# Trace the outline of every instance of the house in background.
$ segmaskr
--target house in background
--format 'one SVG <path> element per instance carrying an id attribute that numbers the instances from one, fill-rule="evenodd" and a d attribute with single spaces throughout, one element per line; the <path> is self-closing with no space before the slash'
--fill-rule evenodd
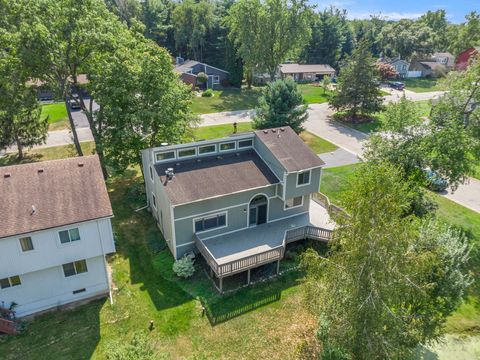
<path id="1" fill-rule="evenodd" d="M 179 259 L 186 254 L 193 252 L 202 254 L 220 291 L 223 291 L 222 278 L 246 271 L 250 283 L 250 269 L 277 261 L 277 267 L 284 254 L 287 243 L 306 238 L 326 240 L 330 238 L 332 224 L 325 209 L 312 199 L 319 190 L 323 161 L 312 152 L 291 128 L 286 127 L 239 134 L 230 137 L 171 146 L 164 146 L 142 150 L 142 158 L 147 198 L 152 213 L 175 259 Z"/>
<path id="2" fill-rule="evenodd" d="M 296 81 L 321 81 L 324 76 L 328 76 L 333 77 L 335 74 L 335 70 L 330 65 L 320 64 L 299 64 L 289 63 L 287 64 L 280 64 L 279 69 L 280 75 L 283 79 L 289 76 L 293 78 Z"/>
<path id="3" fill-rule="evenodd" d="M 180 79 L 188 85 L 191 85 L 193 90 L 197 84 L 198 85 L 197 79 L 197 75 L 202 72 L 206 74 L 208 79 L 205 87 L 214 89 L 223 87 L 228 81 L 229 76 L 229 72 L 209 65 L 207 64 L 192 60 L 185 60 L 180 57 L 176 57 L 176 64 L 173 70 L 180 75 Z"/>
<path id="4" fill-rule="evenodd" d="M 468 66 L 472 58 L 480 53 L 480 46 L 475 46 L 477 47 L 472 47 L 461 52 L 457 57 L 455 64 L 455 68 L 458 70 L 465 70 Z"/>
<path id="5" fill-rule="evenodd" d="M 398 58 L 393 59 L 385 58 L 381 58 L 376 62 L 380 62 L 386 64 L 391 65 L 397 73 L 399 77 L 404 78 L 408 76 L 408 72 L 410 64 L 408 61 Z"/>
<path id="6" fill-rule="evenodd" d="M 12 166 L 0 167 L 0 306 L 9 308 L 12 303 L 16 304 L 15 310 L 18 316 L 25 316 L 74 302 L 88 300 L 109 295 L 110 285 L 105 256 L 115 251 L 111 224 L 110 220 L 113 215 L 98 156 L 87 156 Z"/>
<path id="7" fill-rule="evenodd" d="M 409 70 L 409 77 L 436 77 L 445 75 L 449 70 L 447 66 L 439 62 L 433 61 L 422 61 L 414 60 L 411 64 Z"/>
<path id="8" fill-rule="evenodd" d="M 454 68 L 455 64 L 455 56 L 448 52 L 437 52 L 432 55 L 432 61 L 434 61 L 443 65 L 448 69 Z"/>

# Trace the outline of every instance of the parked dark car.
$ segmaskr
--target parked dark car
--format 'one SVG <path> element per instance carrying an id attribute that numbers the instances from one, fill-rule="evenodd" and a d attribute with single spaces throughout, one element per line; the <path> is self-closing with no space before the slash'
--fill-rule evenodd
<path id="1" fill-rule="evenodd" d="M 437 192 L 441 192 L 445 190 L 448 186 L 448 182 L 447 180 L 443 178 L 435 172 L 429 169 L 428 168 L 425 172 L 425 173 L 427 177 L 427 187 L 431 190 Z"/>
<path id="2" fill-rule="evenodd" d="M 390 87 L 397 90 L 404 90 L 405 86 L 406 85 L 402 82 L 390 82 Z"/>
<path id="3" fill-rule="evenodd" d="M 71 110 L 77 110 L 81 109 L 80 102 L 78 96 L 79 95 L 73 95 L 69 100 L 69 105 Z"/>

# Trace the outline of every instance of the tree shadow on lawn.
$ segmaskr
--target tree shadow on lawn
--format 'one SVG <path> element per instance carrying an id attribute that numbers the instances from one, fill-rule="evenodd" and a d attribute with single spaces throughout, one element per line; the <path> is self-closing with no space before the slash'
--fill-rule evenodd
<path id="1" fill-rule="evenodd" d="M 220 95 L 218 97 L 222 101 L 218 104 L 213 104 L 212 107 L 213 112 L 234 111 L 243 110 L 247 110 L 256 108 L 258 104 L 258 98 L 262 93 L 258 90 L 254 89 L 250 90 L 246 89 L 226 89 L 221 91 Z"/>
<path id="2" fill-rule="evenodd" d="M 166 244 L 161 233 L 157 227 L 153 216 L 146 210 L 136 212 L 125 199 L 128 189 L 136 184 L 142 178 L 134 178 L 130 172 L 128 177 L 116 177 L 110 183 L 110 196 L 115 217 L 112 220 L 115 237 L 117 254 L 128 260 L 130 268 L 129 275 L 131 284 L 142 284 L 140 289 L 148 293 L 157 310 L 162 310 L 178 306 L 192 300 L 191 296 L 174 283 L 166 281 L 153 266 L 153 259 L 156 253 L 166 248 Z"/>
<path id="3" fill-rule="evenodd" d="M 100 313 L 107 299 L 103 298 L 70 310 L 56 311 L 37 316 L 34 321 L 26 321 L 26 330 L 19 335 L 10 337 L 0 338 L 0 358 L 7 360 L 16 359 L 36 359 L 40 360 L 61 359 L 71 359 L 73 354 L 79 359 L 87 359 L 91 358 L 100 340 Z"/>

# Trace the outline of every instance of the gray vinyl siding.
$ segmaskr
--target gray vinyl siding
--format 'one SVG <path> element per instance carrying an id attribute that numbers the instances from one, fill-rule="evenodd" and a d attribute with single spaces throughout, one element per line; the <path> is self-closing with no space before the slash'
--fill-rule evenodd
<path id="1" fill-rule="evenodd" d="M 284 201 L 278 197 L 270 199 L 269 206 L 270 206 L 269 211 L 269 221 L 273 221 L 273 220 L 302 213 L 303 213 L 309 210 L 309 202 L 310 196 L 306 194 L 303 198 L 303 206 L 299 207 L 287 209 L 284 210 Z"/>
<path id="2" fill-rule="evenodd" d="M 287 175 L 285 196 L 287 199 L 292 197 L 301 196 L 309 194 L 319 192 L 321 173 L 321 168 L 316 168 L 311 170 L 310 177 L 310 183 L 311 184 L 297 187 L 297 173 L 292 173 Z"/>

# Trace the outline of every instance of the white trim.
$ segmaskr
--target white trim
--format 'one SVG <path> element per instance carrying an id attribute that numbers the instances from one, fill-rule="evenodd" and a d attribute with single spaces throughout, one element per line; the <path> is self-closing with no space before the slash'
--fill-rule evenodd
<path id="1" fill-rule="evenodd" d="M 197 147 L 189 147 L 191 148 L 186 148 L 178 149 L 177 152 L 177 158 L 178 160 L 183 159 L 187 159 L 192 158 L 197 156 Z M 194 150 L 194 154 L 193 155 L 181 156 L 180 157 L 180 152 L 183 151 L 188 151 L 193 149 Z"/>
<path id="2" fill-rule="evenodd" d="M 286 173 L 284 173 L 283 180 L 283 189 L 282 200 L 285 200 L 286 196 L 286 192 L 287 182 L 288 174 Z"/>
<path id="3" fill-rule="evenodd" d="M 2 278 L 0 279 L 7 279 L 9 283 L 10 286 L 8 287 L 2 288 L 0 285 L 0 292 L 5 291 L 12 288 L 17 288 L 22 287 L 23 283 L 22 279 L 20 274 L 16 275 L 13 275 Z M 20 284 L 12 286 L 11 278 L 13 277 L 18 277 L 20 281 Z"/>
<path id="4" fill-rule="evenodd" d="M 257 224 L 251 225 L 250 224 L 250 204 L 252 200 L 256 197 L 261 195 L 265 197 L 267 201 L 267 208 L 266 219 L 266 223 L 269 223 L 269 217 L 270 203 L 270 199 L 268 195 L 264 193 L 258 193 L 254 195 L 253 195 L 248 202 L 247 211 L 247 228 L 249 228 L 257 226 Z"/>
<path id="5" fill-rule="evenodd" d="M 223 72 L 227 74 L 229 74 L 229 72 L 225 70 L 220 69 L 216 67 L 203 63 L 199 63 L 204 65 L 204 69 L 205 71 L 203 72 L 207 73 L 206 66 L 208 66 L 210 68 Z"/>
<path id="6" fill-rule="evenodd" d="M 186 243 L 176 246 L 177 247 L 181 247 L 194 244 L 196 243 L 193 241 L 190 242 Z"/>
<path id="7" fill-rule="evenodd" d="M 225 211 L 223 212 L 215 213 L 207 216 L 194 218 L 192 222 L 193 228 L 193 233 L 196 234 L 201 234 L 212 231 L 222 229 L 228 227 L 228 213 L 229 212 Z M 200 231 L 196 231 L 195 226 L 195 222 L 199 220 L 203 220 L 220 216 L 224 214 L 225 216 L 225 225 L 220 226 L 205 230 Z"/>
<path id="8" fill-rule="evenodd" d="M 233 141 L 226 141 L 219 143 L 218 150 L 220 152 L 224 152 L 233 151 L 237 149 L 237 141 L 235 140 L 231 140 Z M 232 143 L 234 144 L 234 147 L 230 149 L 223 150 L 222 151 L 221 146 L 225 144 L 229 144 Z"/>
<path id="9" fill-rule="evenodd" d="M 150 179 L 153 183 L 154 181 L 154 177 L 153 168 L 152 164 L 149 164 L 149 169 Z"/>
<path id="10" fill-rule="evenodd" d="M 317 166 L 309 168 L 308 168 L 296 171 L 287 172 L 287 174 L 291 174 L 300 172 L 304 172 L 313 170 L 319 168 L 323 168 L 323 166 Z M 316 135 L 315 133 L 314 135 Z"/>
<path id="11" fill-rule="evenodd" d="M 283 203 L 284 207 L 283 205 L 284 212 L 285 211 L 301 207 L 304 205 L 304 196 L 300 195 L 301 196 L 295 196 L 291 198 L 285 199 Z M 291 199 L 292 199 L 292 206 L 293 204 L 293 200 L 299 197 L 301 198 L 301 202 L 300 205 L 293 206 L 289 207 L 287 207 L 287 201 Z"/>
<path id="12" fill-rule="evenodd" d="M 171 202 L 167 195 L 166 197 L 169 202 L 169 207 L 171 219 L 171 227 L 172 241 L 170 250 L 173 252 L 174 259 L 176 260 L 177 258 L 177 254 L 176 247 L 177 249 L 176 242 L 176 236 L 174 216 L 174 208 L 171 203 Z"/>
<path id="13" fill-rule="evenodd" d="M 200 217 L 204 215 L 206 215 L 210 213 L 215 213 L 224 211 L 230 209 L 242 206 L 247 206 L 250 204 L 246 203 L 241 203 L 243 204 L 233 205 L 228 207 L 217 209 L 212 210 L 202 213 L 195 214 L 179 218 L 175 219 L 174 220 L 174 221 L 178 221 L 187 219 L 195 217 Z"/>
<path id="14" fill-rule="evenodd" d="M 155 210 L 157 210 L 157 200 L 154 192 L 152 190 L 152 204 Z"/>
<path id="15" fill-rule="evenodd" d="M 303 171 L 297 172 L 296 183 L 296 187 L 302 187 L 310 185 L 311 181 L 311 177 L 312 175 L 311 170 L 307 170 L 307 171 Z M 299 176 L 301 174 L 307 173 L 308 172 L 309 174 L 309 176 L 308 183 L 300 184 L 298 184 Z"/>

